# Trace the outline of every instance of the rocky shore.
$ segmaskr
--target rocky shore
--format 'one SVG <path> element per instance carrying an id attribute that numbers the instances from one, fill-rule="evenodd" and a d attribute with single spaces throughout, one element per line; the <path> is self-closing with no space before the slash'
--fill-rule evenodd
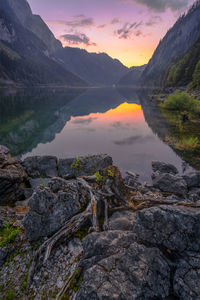
<path id="1" fill-rule="evenodd" d="M 152 162 L 152 184 L 141 183 L 137 174 L 130 172 L 123 179 L 118 168 L 112 165 L 112 158 L 107 155 L 98 155 L 68 159 L 58 159 L 52 156 L 30 157 L 22 161 L 12 158 L 7 148 L 0 145 L 0 299 L 68 299 L 85 300 L 100 299 L 137 300 L 169 299 L 200 300 L 200 172 L 179 175 L 175 166 L 161 162 Z"/>

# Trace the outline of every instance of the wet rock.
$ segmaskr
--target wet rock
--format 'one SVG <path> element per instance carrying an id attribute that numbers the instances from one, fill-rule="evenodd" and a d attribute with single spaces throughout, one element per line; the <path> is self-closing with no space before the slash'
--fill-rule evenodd
<path id="1" fill-rule="evenodd" d="M 163 206 L 154 207 L 146 209 L 136 212 L 135 216 L 135 220 L 134 231 L 137 236 L 137 240 L 143 242 L 158 246 L 162 246 L 166 248 L 180 253 L 184 251 L 200 251 L 200 241 L 199 237 L 200 233 L 200 209 L 196 208 L 169 206 L 161 205 Z"/>
<path id="2" fill-rule="evenodd" d="M 200 187 L 200 172 L 192 172 L 190 173 L 183 176 L 183 177 L 187 184 L 188 188 L 199 187 Z"/>
<path id="3" fill-rule="evenodd" d="M 188 190 L 186 182 L 182 177 L 173 175 L 174 174 L 166 173 L 161 173 L 157 172 L 152 175 L 152 179 L 153 185 L 156 189 L 157 188 L 163 192 L 167 192 L 175 194 L 184 196 L 187 194 Z"/>
<path id="4" fill-rule="evenodd" d="M 33 178 L 44 177 L 48 178 L 55 177 L 58 175 L 57 166 L 57 158 L 54 156 L 32 156 L 34 157 L 30 157 L 26 158 L 23 162 L 23 165 L 29 177 Z"/>
<path id="5" fill-rule="evenodd" d="M 8 148 L 4 147 L 5 146 L 0 146 L 0 205 L 11 205 L 15 203 L 16 201 L 21 200 L 24 198 L 24 189 L 25 183 L 28 179 L 27 175 L 24 170 L 19 159 L 12 158 L 9 152 Z"/>
<path id="6" fill-rule="evenodd" d="M 58 173 L 59 177 L 63 177 L 64 178 L 72 176 L 76 176 L 89 175 L 93 174 L 101 169 L 102 169 L 110 165 L 112 165 L 112 159 L 110 156 L 106 155 L 94 155 L 92 156 L 87 156 L 83 157 L 75 158 L 60 159 L 58 163 Z"/>
<path id="7" fill-rule="evenodd" d="M 97 299 L 118 299 L 123 300 L 144 299 L 153 299 L 155 298 L 164 299 L 169 295 L 170 281 L 170 269 L 166 260 L 158 249 L 145 247 L 134 242 L 134 235 L 127 232 L 117 232 L 116 231 L 98 234 L 93 234 L 85 238 L 84 242 L 85 258 L 85 265 L 83 261 L 85 270 L 83 282 L 76 297 L 76 300 Z M 94 249 L 91 250 L 91 245 L 94 245 Z"/>
<path id="8" fill-rule="evenodd" d="M 187 253 L 187 254 L 185 258 L 180 260 L 177 266 L 176 273 L 175 271 L 173 286 L 174 290 L 174 294 L 180 299 L 194 300 L 199 299 L 200 299 L 200 286 L 199 282 L 200 274 L 200 254 L 198 253 Z"/>
<path id="9" fill-rule="evenodd" d="M 165 163 L 164 162 L 154 161 L 153 160 L 152 165 L 153 172 L 157 172 L 157 171 L 161 173 L 167 173 L 174 174 L 174 175 L 178 174 L 178 170 L 177 169 L 174 165 Z"/>
<path id="10" fill-rule="evenodd" d="M 38 240 L 39 238 L 49 236 L 61 228 L 70 218 L 76 214 L 87 205 L 86 197 L 81 196 L 80 197 L 81 193 L 76 181 L 66 181 L 60 178 L 53 178 L 48 187 L 39 186 L 32 196 L 29 200 L 30 210 L 25 217 L 23 222 L 26 232 L 27 237 L 32 241 Z"/>

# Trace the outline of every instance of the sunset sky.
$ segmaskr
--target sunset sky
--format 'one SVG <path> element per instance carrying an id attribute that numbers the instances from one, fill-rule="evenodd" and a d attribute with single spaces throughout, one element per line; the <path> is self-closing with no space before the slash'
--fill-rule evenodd
<path id="1" fill-rule="evenodd" d="M 105 52 L 114 58 L 118 58 L 121 62 L 129 67 L 140 65 L 147 63 L 160 40 L 183 12 L 187 10 L 190 5 L 196 1 L 192 0 L 55 0 L 28 0 L 33 12 L 41 16 L 58 39 L 60 39 L 64 46 L 69 46 L 83 48 L 90 52 Z"/>

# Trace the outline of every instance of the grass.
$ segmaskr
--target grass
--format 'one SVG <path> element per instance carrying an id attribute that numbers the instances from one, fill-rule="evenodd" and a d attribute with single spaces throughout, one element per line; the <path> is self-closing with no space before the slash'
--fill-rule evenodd
<path id="1" fill-rule="evenodd" d="M 160 104 L 161 108 L 165 110 L 181 112 L 185 112 L 198 113 L 200 112 L 200 101 L 192 97 L 186 92 L 184 92 L 176 91 L 176 92 L 168 96 L 164 102 L 165 103 Z"/>
<path id="2" fill-rule="evenodd" d="M 187 138 L 183 138 L 175 143 L 175 148 L 179 149 L 180 150 L 195 150 L 199 145 L 199 139 L 196 137 L 191 137 Z"/>
<path id="3" fill-rule="evenodd" d="M 12 226 L 9 222 L 5 222 L 2 227 L 0 231 L 0 248 L 5 246 L 15 241 L 15 237 L 19 234 L 20 230 L 20 228 Z"/>

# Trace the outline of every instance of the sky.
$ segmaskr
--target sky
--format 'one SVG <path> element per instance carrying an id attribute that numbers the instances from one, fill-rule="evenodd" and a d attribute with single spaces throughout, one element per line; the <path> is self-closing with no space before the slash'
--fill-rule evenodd
<path id="1" fill-rule="evenodd" d="M 176 22 L 177 18 L 187 10 L 189 6 L 195 2 L 195 0 L 28 0 L 34 14 L 39 14 L 58 39 L 62 42 L 63 46 L 67 46 L 83 48 L 90 52 L 104 52 L 114 58 L 118 59 L 125 65 L 129 67 L 142 65 L 148 62 L 159 42 L 164 36 L 170 27 Z"/>

